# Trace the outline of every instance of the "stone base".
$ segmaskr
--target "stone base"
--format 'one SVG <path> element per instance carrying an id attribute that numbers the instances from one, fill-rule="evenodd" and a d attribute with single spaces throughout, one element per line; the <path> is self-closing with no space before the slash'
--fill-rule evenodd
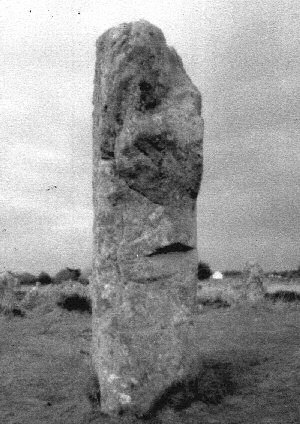
<path id="1" fill-rule="evenodd" d="M 149 411 L 157 398 L 175 382 L 179 380 L 186 374 L 190 361 L 190 340 L 195 338 L 192 320 L 190 315 L 190 320 L 174 326 L 137 329 L 127 329 L 123 331 L 111 331 L 111 324 L 105 328 L 96 320 L 93 327 L 94 340 L 98 353 L 94 358 L 94 365 L 99 377 L 101 396 L 101 411 L 110 415 L 117 415 L 127 410 L 141 416 Z"/>

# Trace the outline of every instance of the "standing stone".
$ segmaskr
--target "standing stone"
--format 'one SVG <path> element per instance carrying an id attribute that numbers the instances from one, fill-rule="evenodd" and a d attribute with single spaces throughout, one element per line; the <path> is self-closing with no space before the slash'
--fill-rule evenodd
<path id="1" fill-rule="evenodd" d="M 157 396 L 184 373 L 184 358 L 186 354 L 191 315 L 196 297 L 197 278 L 196 225 L 196 201 L 202 174 L 202 151 L 203 121 L 201 117 L 201 95 L 184 70 L 182 62 L 175 50 L 167 46 L 163 33 L 156 27 L 145 21 L 138 21 L 107 30 L 97 41 L 96 67 L 94 83 L 93 150 L 94 252 L 91 290 L 93 302 L 93 363 L 99 379 L 102 411 L 113 415 L 126 409 L 142 414 L 148 411 Z"/>
<path id="2" fill-rule="evenodd" d="M 247 262 L 244 268 L 243 274 L 244 284 L 243 291 L 244 289 L 245 298 L 251 301 L 256 301 L 262 299 L 264 295 L 265 291 L 263 283 L 264 275 L 263 270 L 259 264 L 255 262 Z"/>
<path id="3" fill-rule="evenodd" d="M 20 286 L 18 280 L 15 274 L 9 271 L 5 271 L 7 272 L 0 273 L 0 313 L 3 312 L 6 314 L 10 314 L 17 305 L 16 291 Z"/>

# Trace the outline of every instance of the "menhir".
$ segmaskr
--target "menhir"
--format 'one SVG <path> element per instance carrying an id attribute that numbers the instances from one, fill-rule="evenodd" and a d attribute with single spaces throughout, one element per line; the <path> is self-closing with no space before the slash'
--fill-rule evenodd
<path id="1" fill-rule="evenodd" d="M 148 411 L 158 394 L 183 375 L 188 339 L 191 329 L 190 319 L 196 295 L 197 252 L 196 247 L 196 202 L 202 174 L 202 153 L 203 121 L 201 117 L 201 95 L 184 70 L 182 62 L 175 50 L 167 46 L 164 36 L 158 28 L 145 21 L 138 21 L 107 30 L 97 41 L 96 69 L 94 83 L 93 148 L 94 249 L 92 286 L 93 308 L 93 363 L 100 382 L 102 411 L 112 414 L 128 409 L 142 414 Z"/>

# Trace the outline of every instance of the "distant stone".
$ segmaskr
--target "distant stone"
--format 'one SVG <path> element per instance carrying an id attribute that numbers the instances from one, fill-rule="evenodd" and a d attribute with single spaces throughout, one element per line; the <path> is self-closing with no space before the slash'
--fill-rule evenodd
<path id="1" fill-rule="evenodd" d="M 254 262 L 250 262 L 246 264 L 243 274 L 244 278 L 244 290 L 246 298 L 251 301 L 255 301 L 261 299 L 265 292 L 263 284 L 264 274 L 263 270 L 260 265 Z"/>
<path id="2" fill-rule="evenodd" d="M 20 283 L 18 277 L 18 275 L 10 271 L 0 272 L 0 286 L 9 288 L 14 289 L 16 289 L 20 287 Z"/>
<path id="3" fill-rule="evenodd" d="M 17 306 L 17 302 L 16 291 L 20 285 L 17 277 L 13 272 L 7 271 L 0 274 L 0 312 L 7 314 L 12 313 Z"/>
<path id="4" fill-rule="evenodd" d="M 190 317 L 195 303 L 197 282 L 196 221 L 196 202 L 202 174 L 202 153 L 203 121 L 201 117 L 201 95 L 186 73 L 180 58 L 174 49 L 167 46 L 163 33 L 156 27 L 145 21 L 138 21 L 107 30 L 97 41 L 96 65 L 94 84 L 93 147 L 94 251 L 91 291 L 93 300 L 93 361 L 100 383 L 102 411 L 112 415 L 126 409 L 140 413 L 147 411 L 157 395 L 182 375 L 188 343 Z"/>

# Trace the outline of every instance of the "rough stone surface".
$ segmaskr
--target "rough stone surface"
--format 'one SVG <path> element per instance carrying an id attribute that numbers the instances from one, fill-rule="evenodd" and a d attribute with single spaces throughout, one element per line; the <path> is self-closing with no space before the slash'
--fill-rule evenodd
<path id="1" fill-rule="evenodd" d="M 189 323 L 195 300 L 197 280 L 196 223 L 196 201 L 202 174 L 202 151 L 203 121 L 201 117 L 201 95 L 185 72 L 181 59 L 173 48 L 168 47 L 161 31 L 146 21 L 138 21 L 107 30 L 97 41 L 96 67 L 94 83 L 93 150 L 94 252 L 91 291 L 93 302 L 93 361 L 100 383 L 102 411 L 113 414 L 125 409 L 142 413 L 148 410 L 156 396 L 184 372 L 184 358 L 188 347 Z"/>
<path id="2" fill-rule="evenodd" d="M 260 265 L 254 262 L 250 262 L 245 265 L 243 274 L 244 280 L 244 286 L 245 296 L 248 300 L 253 301 L 260 300 L 263 296 L 265 292 L 263 283 L 264 275 L 263 270 Z"/>
<path id="3" fill-rule="evenodd" d="M 0 312 L 8 313 L 12 311 L 16 305 L 17 301 L 15 293 L 15 290 L 19 288 L 18 278 L 11 272 L 7 271 L 0 274 Z"/>

